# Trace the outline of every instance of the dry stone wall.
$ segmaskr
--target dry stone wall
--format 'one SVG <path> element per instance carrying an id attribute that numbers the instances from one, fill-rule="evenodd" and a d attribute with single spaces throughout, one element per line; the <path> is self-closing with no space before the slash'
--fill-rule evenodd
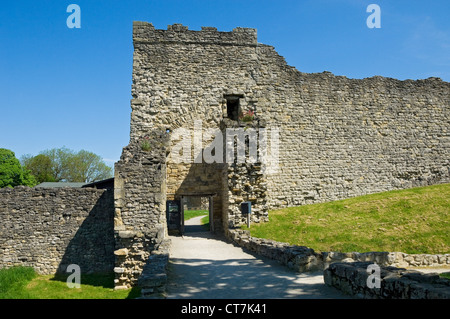
<path id="1" fill-rule="evenodd" d="M 80 266 L 81 273 L 88 273 L 112 271 L 114 264 L 114 254 L 113 216 L 114 210 L 113 195 L 111 191 L 86 188 L 33 188 L 18 186 L 13 189 L 7 188 L 0 189 L 0 268 L 7 268 L 20 265 L 33 267 L 39 274 L 53 274 L 57 272 L 66 272 L 68 265 L 73 264 Z"/>

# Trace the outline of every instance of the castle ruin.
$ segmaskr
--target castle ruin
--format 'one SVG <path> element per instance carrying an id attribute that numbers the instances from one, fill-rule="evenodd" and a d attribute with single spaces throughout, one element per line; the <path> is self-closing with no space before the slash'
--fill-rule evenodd
<path id="1" fill-rule="evenodd" d="M 169 25 L 166 31 L 157 29 L 151 23 L 133 22 L 133 62 L 130 139 L 115 167 L 114 190 L 77 190 L 76 194 L 69 190 L 2 190 L 0 198 L 1 236 L 2 266 L 15 264 L 38 265 L 41 272 L 52 272 L 78 260 L 81 255 L 90 272 L 114 268 L 116 289 L 136 286 L 144 267 L 149 264 L 161 245 L 165 245 L 171 222 L 167 220 L 168 203 L 198 196 L 209 204 L 211 230 L 225 234 L 249 221 L 254 223 L 268 221 L 270 209 L 329 201 L 383 191 L 450 182 L 450 84 L 438 78 L 405 81 L 377 76 L 364 79 L 351 79 L 326 72 L 313 74 L 303 73 L 288 65 L 272 46 L 258 43 L 256 29 L 236 28 L 230 32 L 221 32 L 212 27 L 203 27 L 197 32 L 179 24 Z M 56 225 L 65 231 L 48 235 L 44 228 Z M 246 215 L 241 208 L 242 203 L 251 203 L 251 216 Z M 20 225 L 14 224 L 14 213 L 21 217 Z M 97 247 L 87 252 L 83 247 L 87 244 Z M 36 224 L 40 230 L 38 234 L 29 227 Z"/>

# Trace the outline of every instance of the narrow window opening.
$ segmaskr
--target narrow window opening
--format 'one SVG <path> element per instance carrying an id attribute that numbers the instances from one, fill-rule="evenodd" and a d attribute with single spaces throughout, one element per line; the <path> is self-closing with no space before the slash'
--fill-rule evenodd
<path id="1" fill-rule="evenodd" d="M 237 121 L 239 117 L 240 103 L 240 97 L 238 96 L 228 96 L 226 97 L 227 103 L 227 117 L 232 120 Z"/>

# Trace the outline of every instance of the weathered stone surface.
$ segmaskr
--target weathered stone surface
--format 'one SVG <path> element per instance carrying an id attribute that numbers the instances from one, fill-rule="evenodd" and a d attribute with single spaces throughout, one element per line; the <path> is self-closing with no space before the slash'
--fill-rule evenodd
<path id="1" fill-rule="evenodd" d="M 425 274 L 415 271 L 406 270 L 401 268 L 389 267 L 380 267 L 380 287 L 370 287 L 367 283 L 369 276 L 367 269 L 371 262 L 355 262 L 353 263 L 334 263 L 324 270 L 324 278 L 325 284 L 335 287 L 350 295 L 355 295 L 362 298 L 399 299 L 450 299 L 450 280 L 442 278 L 436 274 Z"/>
<path id="2" fill-rule="evenodd" d="M 16 265 L 31 266 L 40 274 L 52 274 L 56 272 L 66 272 L 67 266 L 71 264 L 79 265 L 82 273 L 110 271 L 114 268 L 114 253 L 113 221 L 114 207 L 112 191 L 88 188 L 39 188 L 17 187 L 13 189 L 0 189 L 0 268 L 9 267 Z"/>
<path id="3" fill-rule="evenodd" d="M 115 273 L 121 274 L 125 272 L 125 268 L 116 267 L 113 269 Z"/>
<path id="4" fill-rule="evenodd" d="M 126 239 L 127 238 L 132 238 L 136 236 L 136 232 L 135 231 L 131 231 L 123 230 L 124 231 L 119 231 L 118 234 L 119 237 L 122 238 Z"/>
<path id="5" fill-rule="evenodd" d="M 119 256 L 124 256 L 128 255 L 129 250 L 126 248 L 122 248 L 124 249 L 119 249 L 115 251 L 114 250 L 114 255 Z"/>
<path id="6" fill-rule="evenodd" d="M 164 295 L 167 282 L 167 268 L 169 260 L 169 250 L 171 242 L 169 239 L 164 239 L 158 246 L 156 250 L 152 251 L 147 261 L 137 282 L 137 284 L 141 289 L 141 295 L 143 298 L 156 297 L 160 297 Z"/>

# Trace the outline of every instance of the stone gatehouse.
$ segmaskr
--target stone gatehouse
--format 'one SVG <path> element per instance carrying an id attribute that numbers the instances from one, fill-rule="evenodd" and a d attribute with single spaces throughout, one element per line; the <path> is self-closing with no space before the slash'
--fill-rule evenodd
<path id="1" fill-rule="evenodd" d="M 133 22 L 133 40 L 134 44 L 130 142 L 115 167 L 115 208 L 114 221 L 117 255 L 118 286 L 133 285 L 148 257 L 167 235 L 166 201 L 191 196 L 204 196 L 210 199 L 211 228 L 224 233 L 247 222 L 239 207 L 242 202 L 251 202 L 251 222 L 268 221 L 268 209 L 333 200 L 376 192 L 449 181 L 450 84 L 437 78 L 401 81 L 377 76 L 365 79 L 351 79 L 326 72 L 318 74 L 305 74 L 288 65 L 273 47 L 258 42 L 256 29 L 236 28 L 230 32 L 221 32 L 212 27 L 203 27 L 197 32 L 179 24 L 169 25 L 167 30 L 157 30 L 151 23 Z M 239 153 L 246 159 L 239 161 Z"/>
<path id="2" fill-rule="evenodd" d="M 50 197 L 59 217 L 47 215 L 39 226 L 40 238 L 45 249 L 55 252 L 51 260 L 39 261 L 43 252 L 33 252 L 32 245 L 22 243 L 29 239 L 10 236 L 14 229 L 29 229 L 35 221 L 31 217 L 18 226 L 11 221 L 0 226 L 2 255 L 2 266 L 19 263 L 13 245 L 20 242 L 28 264 L 54 270 L 69 263 L 76 263 L 76 254 L 86 255 L 86 261 L 95 260 L 96 266 L 92 271 L 106 268 L 115 270 L 117 289 L 136 285 L 144 267 L 168 236 L 167 202 L 202 196 L 209 205 L 211 230 L 229 235 L 230 230 L 246 223 L 248 215 L 242 213 L 241 203 L 251 203 L 251 222 L 268 221 L 268 209 L 329 201 L 383 191 L 440 183 L 450 182 L 450 84 L 438 78 L 402 81 L 378 76 L 364 79 L 351 79 L 329 73 L 305 74 L 288 65 L 272 46 L 258 43 L 256 29 L 236 28 L 230 32 L 222 32 L 210 26 L 194 32 L 181 24 L 168 25 L 167 30 L 157 30 L 151 23 L 133 22 L 133 61 L 130 142 L 123 150 L 121 158 L 115 165 L 114 190 L 42 191 L 17 190 L 0 192 L 0 217 L 9 219 L 12 212 L 41 214 L 41 205 Z M 56 234 L 46 235 L 45 225 L 74 228 L 63 237 Z M 93 213 L 105 223 L 103 228 L 96 222 L 82 223 Z M 90 250 L 88 255 L 80 248 L 86 242 L 99 248 Z M 64 241 L 66 249 L 57 249 L 59 240 Z M 79 234 L 77 242 L 70 239 L 75 234 Z M 98 256 L 104 256 L 105 264 L 100 263 Z M 29 200 L 21 201 L 17 196 L 26 196 Z M 82 207 L 84 214 L 77 214 L 78 207 Z M 45 214 L 53 208 L 46 205 Z M 71 206 L 71 214 L 64 213 Z M 14 198 L 14 206 L 8 198 Z"/>

